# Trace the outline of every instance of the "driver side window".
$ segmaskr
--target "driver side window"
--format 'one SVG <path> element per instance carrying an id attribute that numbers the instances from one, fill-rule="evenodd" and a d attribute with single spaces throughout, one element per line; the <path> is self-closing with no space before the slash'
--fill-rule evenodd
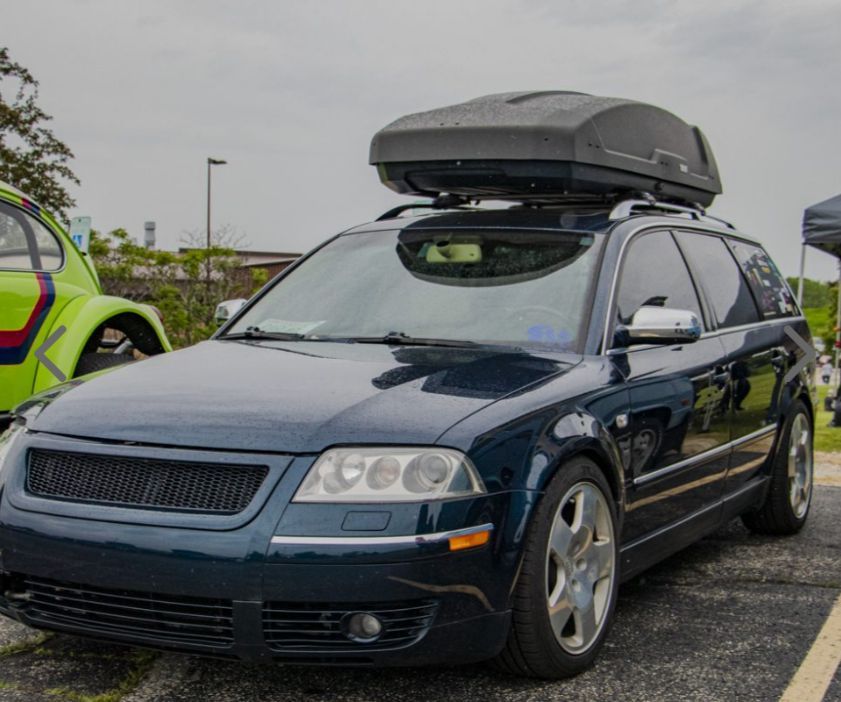
<path id="1" fill-rule="evenodd" d="M 651 305 L 693 311 L 703 325 L 703 317 L 695 289 L 685 262 L 671 234 L 667 231 L 654 231 L 637 236 L 630 243 L 622 265 L 617 301 L 619 321 L 624 324 L 629 324 L 635 312 L 643 305 Z"/>

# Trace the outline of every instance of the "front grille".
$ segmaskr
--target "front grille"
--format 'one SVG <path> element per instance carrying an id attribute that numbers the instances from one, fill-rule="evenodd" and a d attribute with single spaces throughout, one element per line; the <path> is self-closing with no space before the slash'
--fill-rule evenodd
<path id="1" fill-rule="evenodd" d="M 263 466 L 195 463 L 191 462 L 62 452 L 33 449 L 29 455 L 26 490 L 35 495 L 53 499 L 141 508 L 223 514 L 236 514 L 248 506 L 268 473 L 268 468 Z"/>
<path id="2" fill-rule="evenodd" d="M 265 639 L 270 648 L 280 652 L 303 651 L 360 651 L 404 646 L 417 641 L 431 626 L 438 607 L 436 601 L 422 601 L 369 604 L 359 603 L 341 605 L 329 604 L 301 604 L 269 602 L 264 606 L 263 621 Z M 366 612 L 376 615 L 383 623 L 383 633 L 375 642 L 364 643 L 351 640 L 346 636 L 342 619 L 352 612 Z"/>
<path id="3" fill-rule="evenodd" d="M 114 590 L 66 583 L 27 576 L 22 580 L 28 599 L 24 612 L 35 621 L 48 627 L 68 628 L 91 634 L 120 636 L 126 635 L 175 644 L 196 644 L 217 648 L 227 648 L 233 643 L 232 604 L 229 600 L 161 595 L 134 591 Z"/>

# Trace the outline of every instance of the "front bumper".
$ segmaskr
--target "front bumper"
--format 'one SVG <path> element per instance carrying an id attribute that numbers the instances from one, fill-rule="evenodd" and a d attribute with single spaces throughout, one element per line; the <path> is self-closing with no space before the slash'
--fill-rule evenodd
<path id="1" fill-rule="evenodd" d="M 261 661 L 356 665 L 412 665 L 479 661 L 496 655 L 506 643 L 510 618 L 509 600 L 517 565 L 522 524 L 511 516 L 525 513 L 532 494 L 514 491 L 394 513 L 387 528 L 375 533 L 343 530 L 350 512 L 360 507 L 290 504 L 291 496 L 313 459 L 255 456 L 271 468 L 265 499 L 244 524 L 229 520 L 224 529 L 190 515 L 162 514 L 154 524 L 154 512 L 38 499 L 26 493 L 22 456 L 12 463 L 0 496 L 0 612 L 30 626 L 186 653 Z M 488 523 L 495 527 L 488 545 L 449 553 L 446 542 L 428 535 Z M 347 635 L 347 616 L 354 612 L 374 612 L 385 624 L 383 636 L 373 642 L 360 642 Z M 36 435 L 25 446 L 71 444 L 72 450 L 104 450 L 86 443 Z M 158 453 L 184 458 L 184 450 L 157 449 Z M 138 448 L 107 446 L 108 453 Z M 406 540 L 406 534 L 426 534 L 427 538 Z"/>

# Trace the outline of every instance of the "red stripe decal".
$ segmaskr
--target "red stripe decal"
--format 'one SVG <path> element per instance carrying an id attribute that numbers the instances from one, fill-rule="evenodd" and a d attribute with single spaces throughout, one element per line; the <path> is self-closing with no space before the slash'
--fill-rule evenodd
<path id="1" fill-rule="evenodd" d="M 46 305 L 48 297 L 48 290 L 42 273 L 35 274 L 39 284 L 39 298 L 24 327 L 18 330 L 10 331 L 0 331 L 0 347 L 17 347 L 23 344 L 32 330 L 40 314 Z"/>

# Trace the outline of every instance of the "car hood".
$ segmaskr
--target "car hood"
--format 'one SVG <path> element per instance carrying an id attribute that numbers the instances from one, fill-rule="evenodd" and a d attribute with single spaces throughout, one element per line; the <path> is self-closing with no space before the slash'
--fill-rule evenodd
<path id="1" fill-rule="evenodd" d="M 516 349 L 416 347 L 320 342 L 247 342 L 212 340 L 184 350 L 155 357 L 74 383 L 50 401 L 29 424 L 33 430 L 84 438 L 188 447 L 297 453 L 317 452 L 336 443 L 430 444 L 455 423 L 503 397 L 531 389 L 569 370 L 581 360 L 575 355 L 530 353 Z"/>

